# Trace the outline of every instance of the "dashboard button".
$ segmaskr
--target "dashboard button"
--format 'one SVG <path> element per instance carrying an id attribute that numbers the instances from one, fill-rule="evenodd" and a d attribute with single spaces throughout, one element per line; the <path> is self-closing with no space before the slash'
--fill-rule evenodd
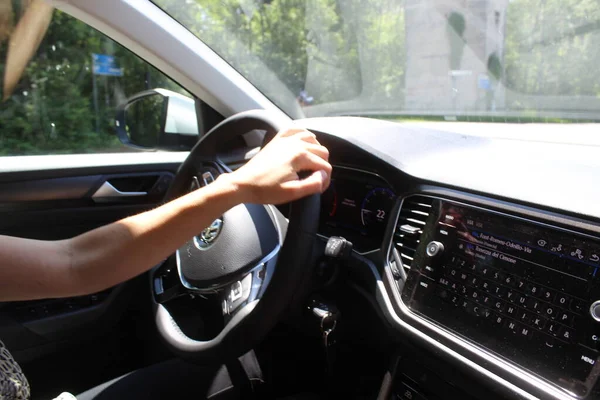
<path id="1" fill-rule="evenodd" d="M 507 290 L 506 288 L 498 285 L 493 284 L 495 285 L 492 285 L 491 291 L 490 291 L 492 295 L 502 298 L 506 298 Z"/>
<path id="2" fill-rule="evenodd" d="M 500 314 L 496 313 L 492 313 L 492 317 L 491 320 L 493 324 L 500 326 L 504 324 L 505 320 L 507 320 L 509 319 Z"/>
<path id="3" fill-rule="evenodd" d="M 527 280 L 517 277 L 515 278 L 514 287 L 517 289 L 521 291 L 525 291 L 526 290 Z"/>
<path id="4" fill-rule="evenodd" d="M 517 317 L 518 309 L 515 305 L 509 304 L 506 306 L 505 313 L 505 314 L 513 318 L 515 318 Z"/>
<path id="5" fill-rule="evenodd" d="M 516 334 L 521 328 L 523 325 L 514 320 L 510 319 L 507 319 L 505 322 L 505 328 L 511 332 Z"/>
<path id="6" fill-rule="evenodd" d="M 539 334 L 539 340 L 549 351 L 556 352 L 557 355 L 561 348 L 562 347 L 560 342 L 559 342 L 554 338 L 545 334 Z M 536 336 L 537 338 L 537 335 L 533 335 Z"/>
<path id="7" fill-rule="evenodd" d="M 599 360 L 599 353 L 580 345 L 578 346 L 574 346 L 572 357 L 568 357 L 566 365 L 567 370 L 577 379 L 585 381 L 592 369 Z"/>
<path id="8" fill-rule="evenodd" d="M 454 305 L 457 306 L 458 306 L 461 300 L 461 296 L 460 296 L 456 294 L 450 294 L 449 298 L 449 302 Z"/>
<path id="9" fill-rule="evenodd" d="M 516 317 L 519 321 L 520 322 L 526 324 L 530 324 L 534 318 L 536 318 L 537 317 L 533 314 L 527 311 L 520 309 L 517 311 L 517 315 Z"/>
<path id="10" fill-rule="evenodd" d="M 542 316 L 543 314 L 546 318 L 553 319 L 557 317 L 558 311 L 557 307 L 551 304 L 545 303 L 542 306 Z"/>
<path id="11" fill-rule="evenodd" d="M 526 290 L 527 293 L 534 296 L 539 296 L 539 295 L 541 288 L 539 285 L 530 283 L 530 284 L 527 285 Z"/>
<path id="12" fill-rule="evenodd" d="M 417 391 L 410 386 L 403 382 L 402 382 L 396 391 L 395 398 L 399 400 L 426 400 L 426 398 Z"/>
<path id="13" fill-rule="evenodd" d="M 553 336 L 557 335 L 558 332 L 560 328 L 560 325 L 557 323 L 553 321 L 548 321 L 544 330 L 544 332 Z"/>
<path id="14" fill-rule="evenodd" d="M 515 282 L 515 278 L 511 275 L 506 275 L 506 277 L 504 279 L 503 284 L 509 286 L 514 286 Z"/>
<path id="15" fill-rule="evenodd" d="M 525 307 L 527 302 L 528 298 L 526 295 L 518 294 L 516 298 L 515 303 L 522 307 Z"/>
<path id="16" fill-rule="evenodd" d="M 482 283 L 482 279 L 479 277 L 471 275 L 469 278 L 469 284 L 475 287 L 479 287 L 480 283 Z"/>
<path id="17" fill-rule="evenodd" d="M 505 280 L 507 275 L 504 273 L 500 271 L 494 271 L 491 275 L 493 280 L 496 282 L 503 284 Z"/>
<path id="18" fill-rule="evenodd" d="M 450 285 L 450 289 L 455 292 L 458 293 L 462 293 L 464 290 L 464 285 L 461 284 L 456 282 L 451 282 Z"/>
<path id="19" fill-rule="evenodd" d="M 548 320 L 538 315 L 536 315 L 530 320 L 531 325 L 540 330 L 543 330 Z"/>
<path id="20" fill-rule="evenodd" d="M 537 299 L 533 297 L 528 297 L 526 304 L 525 302 L 525 307 L 530 310 L 538 313 L 542 311 L 542 305 L 543 303 Z"/>
<path id="21" fill-rule="evenodd" d="M 551 302 L 554 300 L 555 295 L 554 291 L 551 290 L 547 288 L 543 288 L 540 290 L 540 294 L 539 296 L 542 300 L 546 301 Z"/>
<path id="22" fill-rule="evenodd" d="M 480 302 L 483 298 L 482 293 L 477 290 L 471 290 L 469 294 L 470 299 L 473 301 Z"/>
<path id="23" fill-rule="evenodd" d="M 600 300 L 593 302 L 592 305 L 590 307 L 590 314 L 593 319 L 600 322 Z"/>
<path id="24" fill-rule="evenodd" d="M 525 338 L 531 338 L 533 335 L 534 329 L 526 325 L 520 325 L 516 333 L 520 336 L 524 337 Z"/>
<path id="25" fill-rule="evenodd" d="M 584 302 L 580 300 L 576 299 L 572 299 L 569 305 L 570 310 L 578 314 L 583 314 L 584 310 Z"/>
<path id="26" fill-rule="evenodd" d="M 574 321 L 574 315 L 568 312 L 561 310 L 560 309 L 556 317 L 556 321 L 569 326 L 572 326 Z"/>
<path id="27" fill-rule="evenodd" d="M 460 272 L 458 275 L 458 279 L 463 282 L 469 281 L 470 275 L 464 272 Z"/>
<path id="28" fill-rule="evenodd" d="M 444 277 L 440 277 L 438 280 L 438 284 L 441 286 L 448 287 L 450 287 L 451 283 L 449 280 Z"/>
<path id="29" fill-rule="evenodd" d="M 499 312 L 500 312 L 504 311 L 506 307 L 506 303 L 500 300 L 496 300 L 493 304 L 493 309 Z"/>
<path id="30" fill-rule="evenodd" d="M 562 243 L 558 242 L 551 242 L 549 248 L 551 252 L 558 254 L 565 254 L 565 247 Z"/>
<path id="31" fill-rule="evenodd" d="M 573 330 L 569 327 L 563 326 L 561 325 L 558 330 L 557 337 L 565 341 L 570 342 L 574 339 L 574 334 Z"/>
<path id="32" fill-rule="evenodd" d="M 444 245 L 441 242 L 437 241 L 431 241 L 427 246 L 426 250 L 426 254 L 430 257 L 434 257 L 442 253 L 444 249 Z"/>
<path id="33" fill-rule="evenodd" d="M 512 303 L 514 303 L 517 301 L 518 293 L 511 290 L 507 292 L 506 293 L 506 299 Z"/>
<path id="34" fill-rule="evenodd" d="M 416 287 L 415 292 L 413 299 L 421 301 L 427 298 L 430 293 L 432 293 L 435 287 L 435 282 L 427 278 L 422 277 Z"/>
<path id="35" fill-rule="evenodd" d="M 570 297 L 566 295 L 561 293 L 562 294 L 558 294 L 554 299 L 554 303 L 562 307 L 566 307 L 565 308 L 569 306 L 570 298 Z"/>
<path id="36" fill-rule="evenodd" d="M 491 288 L 492 287 L 490 282 L 485 280 L 484 279 L 481 283 L 481 288 L 486 291 L 489 291 Z"/>
<path id="37" fill-rule="evenodd" d="M 481 304 L 491 307 L 494 303 L 494 298 L 486 294 L 482 294 L 481 300 Z"/>

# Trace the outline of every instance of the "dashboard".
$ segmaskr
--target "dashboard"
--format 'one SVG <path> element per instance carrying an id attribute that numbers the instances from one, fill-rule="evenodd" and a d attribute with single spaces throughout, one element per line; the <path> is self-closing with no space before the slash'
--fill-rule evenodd
<path id="1" fill-rule="evenodd" d="M 319 232 L 322 237 L 341 236 L 354 243 L 353 268 L 368 271 L 369 281 L 364 284 L 389 326 L 396 332 L 398 342 L 410 341 L 429 349 L 438 358 L 503 393 L 502 398 L 600 399 L 600 220 L 600 194 L 589 177 L 600 175 L 597 143 L 588 144 L 573 131 L 577 144 L 458 134 L 424 127 L 353 118 L 323 118 L 299 123 L 317 134 L 319 141 L 330 148 L 334 173 L 331 186 L 322 196 Z M 406 398 L 406 372 L 398 372 L 388 398 Z"/>

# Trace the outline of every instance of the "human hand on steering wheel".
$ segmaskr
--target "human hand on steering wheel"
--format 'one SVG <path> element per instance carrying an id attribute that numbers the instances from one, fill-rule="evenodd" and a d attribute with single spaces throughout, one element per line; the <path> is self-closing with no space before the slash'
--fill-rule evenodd
<path id="1" fill-rule="evenodd" d="M 222 175 L 222 179 L 225 179 L 236 186 L 242 203 L 267 204 L 279 204 L 286 203 L 311 194 L 324 192 L 329 185 L 332 168 L 328 161 L 330 152 L 318 142 L 314 134 L 304 129 L 293 128 L 282 130 L 255 156 L 244 166 L 230 174 Z M 310 175 L 301 179 L 299 173 L 308 171 Z"/>

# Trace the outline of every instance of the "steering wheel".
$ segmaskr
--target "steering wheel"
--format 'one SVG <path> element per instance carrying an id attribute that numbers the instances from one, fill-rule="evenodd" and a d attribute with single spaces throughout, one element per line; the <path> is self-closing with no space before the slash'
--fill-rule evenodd
<path id="1" fill-rule="evenodd" d="M 208 362 L 221 362 L 238 357 L 256 346 L 274 326 L 289 305 L 309 265 L 316 236 L 320 204 L 320 195 L 313 195 L 290 203 L 289 223 L 275 207 L 269 205 L 241 204 L 226 212 L 208 227 L 189 240 L 161 265 L 151 271 L 151 286 L 154 302 L 154 316 L 158 330 L 170 348 L 180 356 Z M 221 173 L 230 171 L 217 157 L 218 146 L 254 129 L 266 131 L 266 137 L 273 137 L 285 123 L 264 110 L 254 110 L 237 114 L 218 124 L 197 143 L 177 172 L 166 198 L 170 200 L 185 194 L 205 180 L 209 182 L 211 178 L 205 171 Z M 223 329 L 207 329 L 219 332 L 210 339 L 196 334 L 202 321 L 192 312 L 182 300 L 200 302 L 214 313 L 222 317 L 218 324 Z"/>

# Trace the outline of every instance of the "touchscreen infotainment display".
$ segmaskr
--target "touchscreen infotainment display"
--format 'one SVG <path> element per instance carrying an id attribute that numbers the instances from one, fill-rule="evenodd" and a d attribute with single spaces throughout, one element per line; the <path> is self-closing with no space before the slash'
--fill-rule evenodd
<path id="1" fill-rule="evenodd" d="M 599 359 L 600 322 L 600 294 L 599 290 L 600 243 L 594 238 L 519 218 L 435 198 L 401 298 L 410 309 L 452 330 L 479 345 L 485 347 L 579 395 L 589 393 L 596 379 L 592 371 Z"/>

